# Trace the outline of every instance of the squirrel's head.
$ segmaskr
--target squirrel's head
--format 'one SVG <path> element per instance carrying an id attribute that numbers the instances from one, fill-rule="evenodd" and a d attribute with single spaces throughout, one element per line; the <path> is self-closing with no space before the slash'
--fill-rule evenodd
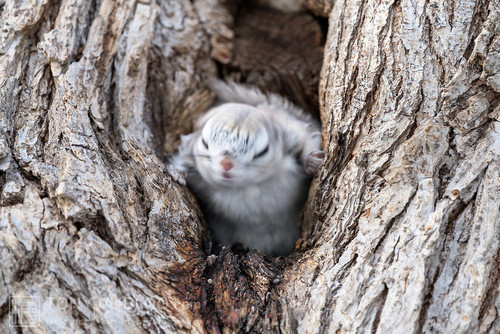
<path id="1" fill-rule="evenodd" d="M 218 186 L 236 187 L 245 186 L 262 182 L 275 174 L 277 166 L 283 155 L 282 142 L 279 135 L 268 116 L 267 117 L 257 108 L 248 105 L 236 103 L 227 103 L 211 109 L 200 121 L 197 125 L 199 135 L 195 140 L 193 152 L 197 170 L 208 183 Z"/>

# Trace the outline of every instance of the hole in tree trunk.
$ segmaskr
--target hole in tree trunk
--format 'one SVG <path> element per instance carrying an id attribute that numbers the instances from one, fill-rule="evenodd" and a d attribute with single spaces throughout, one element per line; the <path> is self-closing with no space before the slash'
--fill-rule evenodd
<path id="1" fill-rule="evenodd" d="M 227 81 L 232 81 L 256 87 L 265 92 L 277 94 L 286 98 L 319 121 L 318 85 L 323 56 L 323 51 L 327 21 L 316 17 L 306 12 L 285 12 L 253 3 L 243 2 L 241 6 L 227 9 L 234 14 L 234 35 L 232 55 L 224 63 L 216 62 L 219 77 Z M 178 134 L 169 132 L 168 124 L 175 124 L 175 131 L 185 134 L 192 132 L 193 121 L 201 112 L 196 115 L 164 116 L 165 102 L 159 92 L 164 89 L 162 72 L 154 69 L 164 67 L 160 51 L 153 50 L 150 63 L 152 68 L 149 91 L 153 110 L 150 128 L 157 134 L 155 144 L 157 152 L 164 158 L 172 153 L 173 142 L 178 143 Z M 241 254 L 245 253 L 245 249 L 236 244 L 231 251 Z M 207 253 L 220 252 L 220 246 L 213 249 L 208 245 Z M 162 152 L 162 147 L 168 147 L 166 151 Z M 181 96 L 180 104 L 184 103 Z M 306 225 L 314 222 L 305 222 Z"/>
<path id="2" fill-rule="evenodd" d="M 245 4 L 234 10 L 234 45 L 232 57 L 225 63 L 217 63 L 218 74 L 220 78 L 255 86 L 264 91 L 276 93 L 288 99 L 319 120 L 318 93 L 319 77 L 323 58 L 324 34 L 326 30 L 326 20 L 319 20 L 309 13 L 305 12 L 285 13 L 275 9 Z M 292 256 L 284 257 L 265 256 L 255 251 L 238 248 L 216 248 L 211 245 L 205 247 L 207 258 L 200 285 L 202 290 L 201 310 L 207 331 L 211 332 L 218 328 L 227 328 L 233 330 L 248 328 L 259 330 L 258 319 L 271 316 L 279 318 L 279 312 L 272 309 L 276 292 L 283 280 L 287 264 L 297 260 L 303 250 L 301 241 Z M 176 119 L 162 118 L 162 98 L 154 90 L 162 91 L 159 87 L 154 87 L 154 83 L 162 83 L 161 73 L 156 72 L 150 81 L 152 99 L 153 117 L 159 117 L 151 122 L 157 124 L 157 128 L 152 127 L 154 132 L 159 134 L 157 145 L 157 150 L 172 144 L 178 136 L 169 133 L 165 124 L 174 121 L 177 131 L 186 134 L 192 131 L 193 117 L 183 115 Z M 162 60 L 160 56 L 153 53 L 151 67 L 161 66 Z M 178 276 L 190 275 L 183 269 L 179 269 Z M 253 319 L 254 324 L 245 323 L 246 319 Z M 314 224 L 311 220 L 302 224 Z M 173 153 L 167 149 L 165 155 Z"/>
<path id="3" fill-rule="evenodd" d="M 318 18 L 306 12 L 285 12 L 275 9 L 246 2 L 234 11 L 234 44 L 233 55 L 230 61 L 224 64 L 218 63 L 219 76 L 224 79 L 255 86 L 266 92 L 276 93 L 286 98 L 319 120 L 318 89 L 319 78 L 323 57 L 325 34 L 327 30 L 327 20 L 323 18 Z M 302 224 L 311 224 L 315 222 L 305 222 Z"/>

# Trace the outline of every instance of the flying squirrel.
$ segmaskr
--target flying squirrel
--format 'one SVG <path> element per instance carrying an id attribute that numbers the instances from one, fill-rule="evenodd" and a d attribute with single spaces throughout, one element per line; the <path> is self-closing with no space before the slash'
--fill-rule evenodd
<path id="1" fill-rule="evenodd" d="M 235 83 L 213 80 L 210 85 L 220 102 L 210 109 L 196 122 L 192 133 L 181 137 L 181 143 L 176 154 L 170 158 L 171 165 L 167 166 L 171 176 L 181 184 L 187 184 L 198 199 L 206 220 L 217 242 L 224 245 L 239 243 L 246 247 L 274 255 L 288 255 L 293 249 L 296 241 L 299 237 L 303 206 L 307 196 L 311 177 L 316 171 L 324 156 L 321 146 L 321 133 L 320 124 L 302 110 L 277 94 L 266 94 L 256 88 Z"/>

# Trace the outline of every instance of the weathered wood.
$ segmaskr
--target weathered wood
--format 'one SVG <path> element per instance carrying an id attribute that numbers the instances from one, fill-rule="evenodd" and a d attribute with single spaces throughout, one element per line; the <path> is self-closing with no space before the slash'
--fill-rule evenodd
<path id="1" fill-rule="evenodd" d="M 336 2 L 331 15 L 320 89 L 325 148 L 330 152 L 312 191 L 313 198 L 304 232 L 308 265 L 299 263 L 289 270 L 284 284 L 294 285 L 283 296 L 300 330 L 315 328 L 320 332 L 364 332 L 368 331 L 404 333 L 419 332 L 499 332 L 498 258 L 500 233 L 499 200 L 499 108 L 498 72 L 491 64 L 499 64 L 499 3 L 466 1 L 421 3 L 412 1 L 382 2 L 345 1 Z"/>
<path id="2" fill-rule="evenodd" d="M 153 137 L 161 138 L 163 127 L 148 127 L 165 114 L 172 117 L 188 108 L 195 112 L 208 100 L 199 90 L 202 75 L 208 76 L 216 70 L 209 58 L 209 45 L 193 6 L 180 0 L 161 4 L 129 1 L 83 2 L 69 0 L 60 2 L 6 2 L 2 14 L 2 44 L 1 77 L 3 170 L 9 181 L 21 179 L 17 186 L 3 187 L 5 202 L 1 209 L 2 295 L 2 333 L 16 330 L 8 324 L 15 320 L 21 325 L 30 324 L 33 331 L 60 332 L 64 329 L 96 332 L 105 331 L 132 332 L 155 329 L 161 331 L 186 330 L 203 331 L 203 323 L 196 310 L 170 283 L 158 279 L 158 272 L 167 273 L 180 267 L 196 268 L 202 265 L 201 239 L 204 232 L 193 196 L 169 180 L 162 163 L 154 153 Z M 26 300 L 38 303 L 40 313 L 23 312 L 23 304 Z M 161 92 L 160 103 L 153 108 L 148 97 Z M 173 124 L 164 124 L 170 130 Z"/>
<path id="3" fill-rule="evenodd" d="M 213 248 L 194 196 L 169 178 L 162 161 L 175 147 L 180 133 L 189 131 L 192 122 L 213 100 L 204 83 L 218 72 L 214 60 L 226 64 L 241 56 L 237 25 L 222 0 L 170 1 L 80 1 L 74 0 L 0 1 L 0 329 L 1 333 L 32 332 L 252 332 L 500 333 L 500 122 L 500 4 L 498 0 L 410 1 L 314 1 L 330 20 L 320 80 L 319 99 L 326 159 L 313 183 L 296 252 L 287 258 L 268 258 L 254 252 Z M 248 66 L 250 56 L 240 66 Z"/>

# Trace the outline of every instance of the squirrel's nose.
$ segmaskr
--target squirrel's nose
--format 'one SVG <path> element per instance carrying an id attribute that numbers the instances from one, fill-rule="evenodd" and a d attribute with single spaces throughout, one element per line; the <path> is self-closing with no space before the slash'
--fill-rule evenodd
<path id="1" fill-rule="evenodd" d="M 228 157 L 224 157 L 221 161 L 220 163 L 222 167 L 225 171 L 231 170 L 234 166 L 234 165 L 233 161 L 229 158 Z"/>

